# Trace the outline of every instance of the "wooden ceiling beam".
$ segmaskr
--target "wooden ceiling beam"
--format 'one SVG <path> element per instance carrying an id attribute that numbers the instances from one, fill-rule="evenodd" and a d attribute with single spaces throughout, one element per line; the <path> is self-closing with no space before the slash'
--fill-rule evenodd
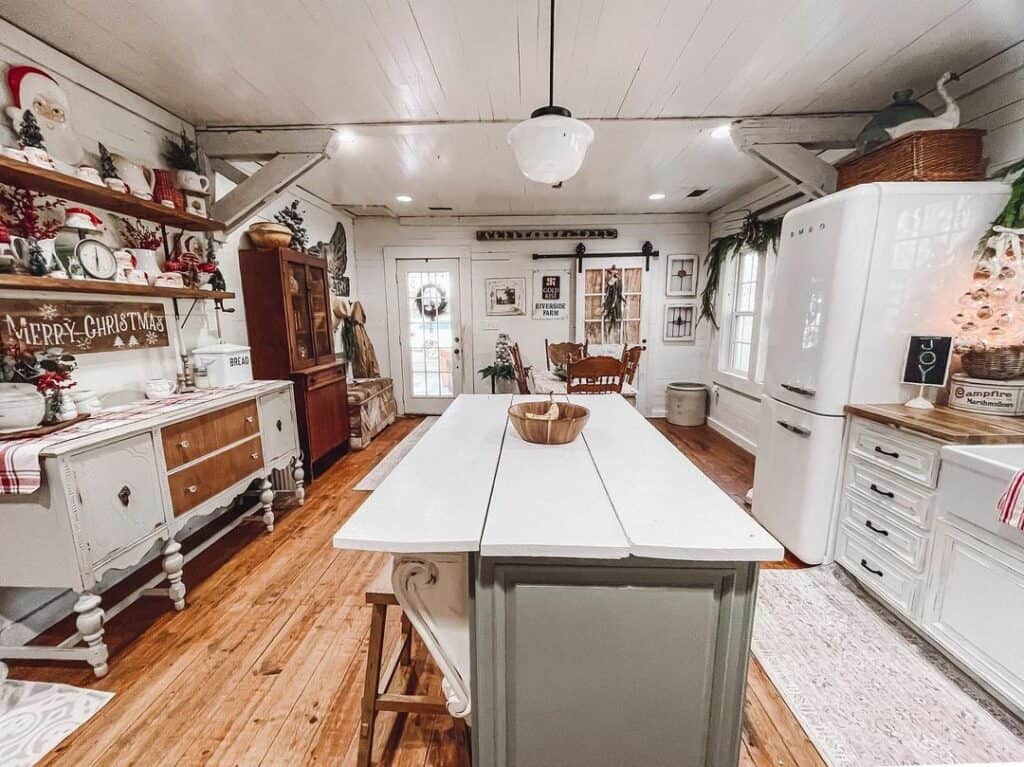
<path id="1" fill-rule="evenodd" d="M 201 129 L 196 131 L 197 140 L 204 153 L 211 158 L 242 160 L 266 160 L 278 155 L 321 153 L 328 155 L 333 154 L 336 141 L 336 132 L 333 128 L 318 127 L 314 128 L 249 129 L 227 130 Z"/>
<path id="2" fill-rule="evenodd" d="M 311 169 L 327 158 L 325 153 L 307 153 L 305 154 L 281 154 L 274 157 L 255 173 L 245 179 L 223 197 L 212 204 L 214 218 L 225 223 L 225 232 L 231 232 L 258 211 L 275 199 Z"/>

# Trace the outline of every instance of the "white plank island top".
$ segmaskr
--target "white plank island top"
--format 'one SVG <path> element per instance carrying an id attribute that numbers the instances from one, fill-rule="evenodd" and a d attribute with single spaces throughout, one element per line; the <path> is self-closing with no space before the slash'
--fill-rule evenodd
<path id="1" fill-rule="evenodd" d="M 511 395 L 461 395 L 334 537 L 335 547 L 403 553 L 468 552 L 487 557 L 555 557 L 620 559 L 632 556 L 675 560 L 752 562 L 780 560 L 785 555 L 782 546 L 683 455 L 619 395 L 573 395 L 570 399 L 589 408 L 592 414 L 581 439 L 562 447 L 524 443 L 507 419 L 507 409 L 514 399 Z"/>

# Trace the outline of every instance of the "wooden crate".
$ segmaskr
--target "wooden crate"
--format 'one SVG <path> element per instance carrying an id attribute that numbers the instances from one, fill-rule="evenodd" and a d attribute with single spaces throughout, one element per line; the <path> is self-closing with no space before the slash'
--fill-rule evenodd
<path id="1" fill-rule="evenodd" d="M 844 189 L 858 184 L 882 181 L 974 181 L 984 179 L 984 159 L 982 153 L 982 138 L 985 132 L 977 129 L 955 129 L 912 133 L 884 145 L 865 154 L 845 160 L 837 164 L 838 178 L 837 189 Z"/>

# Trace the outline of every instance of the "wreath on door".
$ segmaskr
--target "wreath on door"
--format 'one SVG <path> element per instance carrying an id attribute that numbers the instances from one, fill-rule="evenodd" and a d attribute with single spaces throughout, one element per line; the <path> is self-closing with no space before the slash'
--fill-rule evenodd
<path id="1" fill-rule="evenodd" d="M 421 287 L 417 294 L 415 300 L 417 309 L 422 316 L 432 321 L 436 321 L 439 315 L 443 313 L 448 304 L 446 295 L 443 289 L 439 286 L 433 283 L 429 283 Z"/>

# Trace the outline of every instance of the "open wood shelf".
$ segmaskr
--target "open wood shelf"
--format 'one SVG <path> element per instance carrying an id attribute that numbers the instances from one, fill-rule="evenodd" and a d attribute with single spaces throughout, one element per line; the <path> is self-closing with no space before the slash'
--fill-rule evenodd
<path id="1" fill-rule="evenodd" d="M 128 193 L 122 193 L 52 170 L 40 168 L 27 163 L 0 156 L 0 183 L 11 185 L 85 205 L 94 206 L 108 211 L 190 231 L 219 231 L 225 228 L 224 223 L 167 207 L 155 202 L 141 199 Z"/>
<path id="2" fill-rule="evenodd" d="M 92 279 L 76 280 L 18 275 L 0 275 L 0 290 L 53 291 L 69 293 L 132 296 L 160 298 L 187 298 L 199 300 L 227 300 L 235 298 L 234 292 L 221 291 L 199 290 L 188 288 L 157 287 Z"/>

